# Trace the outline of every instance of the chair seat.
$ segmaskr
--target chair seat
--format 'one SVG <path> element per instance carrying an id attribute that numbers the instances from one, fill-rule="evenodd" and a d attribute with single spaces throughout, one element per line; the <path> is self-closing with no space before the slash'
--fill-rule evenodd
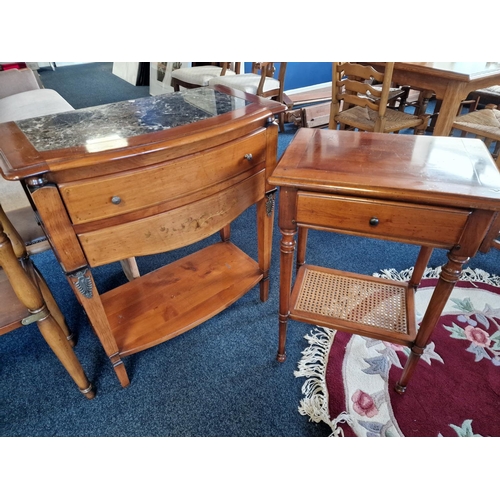
<path id="1" fill-rule="evenodd" d="M 373 131 L 379 113 L 366 107 L 355 106 L 342 112 L 335 116 L 335 120 L 352 127 L 358 128 L 365 131 Z M 408 128 L 416 127 L 423 124 L 423 119 L 403 112 L 387 109 L 385 113 L 386 120 L 385 125 L 384 132 L 389 133 Z"/>
<path id="2" fill-rule="evenodd" d="M 209 81 L 209 86 L 212 87 L 219 84 L 251 94 L 256 94 L 261 78 L 259 74 L 248 73 L 231 76 L 227 76 L 226 72 L 226 76 L 213 78 Z M 273 90 L 279 89 L 280 85 L 279 80 L 266 76 L 263 89 L 263 93 Z"/>
<path id="3" fill-rule="evenodd" d="M 474 133 L 495 140 L 500 140 L 500 110 L 496 109 L 483 109 L 461 115 L 454 120 L 454 127 L 464 131 Z"/>
<path id="4" fill-rule="evenodd" d="M 180 68 L 172 72 L 172 77 L 180 81 L 201 87 L 208 86 L 209 82 L 212 78 L 219 77 L 223 68 L 211 65 L 205 65 L 203 66 L 197 66 L 185 68 Z M 226 71 L 226 75 L 237 75 L 234 71 L 227 69 Z"/>

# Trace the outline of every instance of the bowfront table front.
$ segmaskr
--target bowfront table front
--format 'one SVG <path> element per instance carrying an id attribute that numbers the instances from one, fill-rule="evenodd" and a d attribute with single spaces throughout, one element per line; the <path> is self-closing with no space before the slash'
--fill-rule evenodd
<path id="1" fill-rule="evenodd" d="M 117 103 L 25 120 L 0 124 L 0 165 L 5 179 L 20 181 L 26 186 L 54 252 L 114 368 L 123 387 L 130 383 L 122 358 L 174 337 L 207 320 L 231 304 L 260 282 L 261 301 L 268 298 L 275 190 L 267 181 L 276 164 L 278 127 L 273 116 L 286 110 L 283 104 L 219 87 L 215 89 L 197 89 Z M 97 290 L 92 274 L 92 267 L 180 248 L 204 239 L 218 231 L 222 240 L 206 246 L 201 250 L 102 294 Z M 230 241 L 230 223 L 254 203 L 257 208 L 257 263 Z"/>
<path id="2" fill-rule="evenodd" d="M 287 324 L 289 319 L 346 331 L 410 347 L 411 353 L 395 390 L 404 392 L 465 263 L 479 251 L 487 251 L 496 233 L 495 224 L 500 208 L 500 174 L 484 144 L 478 139 L 369 133 L 304 128 L 299 130 L 268 181 L 279 188 L 279 226 L 282 236 L 280 250 L 280 284 L 278 361 L 284 361 Z M 305 263 L 308 228 L 415 244 L 421 247 L 411 280 L 407 283 L 334 270 Z M 448 249 L 448 257 L 420 326 L 415 323 L 414 296 L 434 248 Z M 297 246 L 297 274 L 292 289 L 293 257 Z M 298 243 L 294 240 L 298 230 Z"/>

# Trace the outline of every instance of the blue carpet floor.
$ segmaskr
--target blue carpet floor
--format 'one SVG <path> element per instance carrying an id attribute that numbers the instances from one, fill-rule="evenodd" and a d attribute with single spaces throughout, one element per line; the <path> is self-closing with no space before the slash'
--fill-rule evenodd
<path id="1" fill-rule="evenodd" d="M 308 325 L 290 322 L 287 345 L 288 360 L 281 364 L 275 361 L 278 323 L 279 231 L 275 225 L 270 297 L 266 303 L 260 303 L 258 286 L 216 317 L 186 333 L 161 345 L 126 358 L 125 362 L 132 384 L 123 390 L 51 251 L 35 256 L 35 263 L 45 277 L 70 326 L 80 336 L 75 351 L 89 377 L 97 387 L 97 397 L 89 402 L 82 396 L 43 340 L 35 326 L 29 326 L 0 337 L 0 436 L 291 436 L 316 437 L 330 435 L 327 425 L 311 423 L 297 411 L 303 381 L 292 374 L 308 342 L 303 338 L 312 328 Z M 385 268 L 406 269 L 414 264 L 418 249 L 412 246 L 322 232 L 310 231 L 307 261 L 349 271 L 371 274 Z M 232 240 L 252 257 L 256 257 L 255 210 L 250 208 L 232 224 Z M 94 269 L 94 276 L 101 292 L 126 281 L 118 263 Z M 138 265 L 142 274 L 191 252 L 205 242 L 188 248 L 152 257 L 138 258 Z M 499 254 L 494 251 L 474 258 L 468 265 L 495 274 L 500 274 Z M 279 135 L 279 157 L 295 133 L 295 127 L 287 124 L 287 130 Z M 432 267 L 445 263 L 445 251 L 436 250 L 431 260 Z M 208 240 L 215 241 L 219 238 L 215 235 Z"/>

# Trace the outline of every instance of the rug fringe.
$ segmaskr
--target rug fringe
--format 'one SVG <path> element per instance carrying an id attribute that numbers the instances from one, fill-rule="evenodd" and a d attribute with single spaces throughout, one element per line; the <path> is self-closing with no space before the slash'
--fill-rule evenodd
<path id="1" fill-rule="evenodd" d="M 301 415 L 309 416 L 310 420 L 317 423 L 323 422 L 330 426 L 332 430 L 331 436 L 339 437 L 344 435 L 343 429 L 338 425 L 341 423 L 349 423 L 350 417 L 347 413 L 343 412 L 336 418 L 332 420 L 329 415 L 328 394 L 325 375 L 327 362 L 336 331 L 325 327 L 317 327 L 303 338 L 308 339 L 309 346 L 302 353 L 303 356 L 298 364 L 298 369 L 293 373 L 297 377 L 305 377 L 307 378 L 302 387 L 302 393 L 305 397 L 300 401 L 298 410 Z"/>
<path id="2" fill-rule="evenodd" d="M 460 280 L 475 282 L 480 282 L 494 286 L 500 286 L 500 277 L 489 273 L 480 269 L 464 268 Z M 393 268 L 383 270 L 379 273 L 373 273 L 373 276 L 398 281 L 409 281 L 413 272 L 413 267 L 402 271 L 398 271 Z M 434 268 L 426 268 L 422 279 L 426 279 L 439 278 L 441 271 L 441 266 Z"/>

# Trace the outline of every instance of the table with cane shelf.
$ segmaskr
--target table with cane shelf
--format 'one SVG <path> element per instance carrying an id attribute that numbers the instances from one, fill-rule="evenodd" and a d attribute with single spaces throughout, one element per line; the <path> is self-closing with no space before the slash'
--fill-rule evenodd
<path id="1" fill-rule="evenodd" d="M 278 361 L 286 360 L 285 346 L 288 320 L 295 320 L 342 330 L 410 347 L 411 353 L 396 390 L 403 393 L 427 344 L 441 312 L 461 274 L 462 266 L 479 251 L 487 251 L 500 207 L 500 175 L 484 144 L 480 140 L 448 137 L 363 133 L 349 131 L 300 129 L 280 160 L 269 182 L 279 188 L 279 226 L 282 236 L 280 248 L 280 290 Z M 419 245 L 421 249 L 410 281 L 406 283 L 335 270 L 305 263 L 308 229 L 321 230 Z M 415 319 L 414 296 L 434 248 L 448 249 L 448 261 L 443 265 L 441 275 L 420 326 Z M 297 248 L 297 274 L 293 283 L 293 259 Z"/>
<path id="2" fill-rule="evenodd" d="M 5 179 L 20 181 L 26 185 L 57 259 L 113 366 L 122 387 L 130 383 L 122 358 L 156 345 L 195 327 L 229 306 L 259 283 L 261 301 L 268 300 L 275 189 L 266 182 L 276 164 L 278 128 L 274 117 L 285 110 L 283 104 L 220 87 L 213 89 L 196 89 L 100 106 L 0 125 L 0 166 Z M 92 275 L 92 268 L 117 261 L 179 249 L 204 240 L 219 231 L 221 240 L 100 295 Z M 230 241 L 230 223 L 249 207 L 256 205 L 257 260 L 253 259 Z"/>

